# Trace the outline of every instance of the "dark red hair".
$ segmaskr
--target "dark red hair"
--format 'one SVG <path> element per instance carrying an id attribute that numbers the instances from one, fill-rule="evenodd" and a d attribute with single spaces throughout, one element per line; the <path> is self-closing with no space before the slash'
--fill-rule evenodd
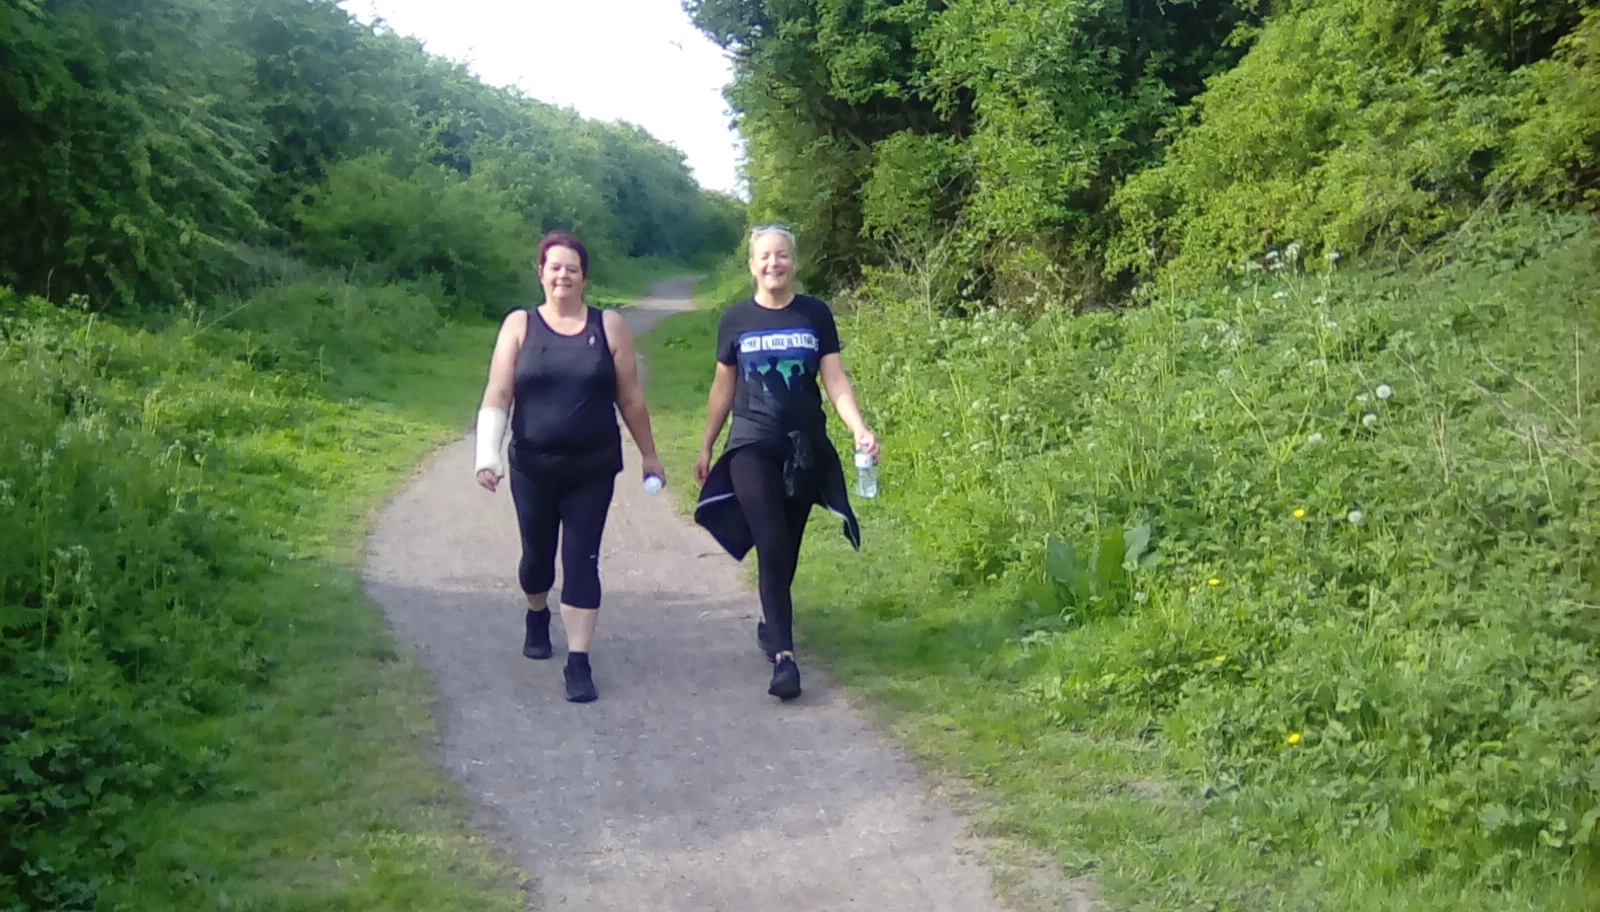
<path id="1" fill-rule="evenodd" d="M 552 231 L 544 236 L 540 243 L 537 264 L 541 276 L 547 257 L 548 251 L 554 247 L 566 247 L 572 249 L 578 254 L 582 274 L 586 279 L 589 268 L 589 258 L 587 250 L 579 239 L 573 234 L 563 231 Z"/>

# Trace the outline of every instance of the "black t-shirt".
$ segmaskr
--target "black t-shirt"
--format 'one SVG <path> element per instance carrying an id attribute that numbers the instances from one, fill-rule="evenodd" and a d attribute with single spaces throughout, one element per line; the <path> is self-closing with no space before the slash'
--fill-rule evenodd
<path id="1" fill-rule="evenodd" d="M 736 367 L 738 378 L 732 410 L 733 419 L 726 450 L 750 444 L 784 444 L 791 430 L 819 431 L 825 428 L 819 373 L 821 357 L 841 351 L 832 310 L 818 298 L 797 294 L 788 306 L 781 309 L 764 308 L 749 298 L 725 311 L 718 326 L 717 361 Z"/>

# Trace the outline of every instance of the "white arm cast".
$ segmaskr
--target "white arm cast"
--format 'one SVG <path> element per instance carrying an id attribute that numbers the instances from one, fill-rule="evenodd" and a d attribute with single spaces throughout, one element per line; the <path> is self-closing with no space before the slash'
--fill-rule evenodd
<path id="1" fill-rule="evenodd" d="M 508 422 L 507 412 L 502 408 L 489 407 L 479 409 L 476 431 L 475 464 L 475 473 L 485 469 L 492 470 L 497 477 L 503 477 L 506 472 L 502 457 L 502 445 Z"/>

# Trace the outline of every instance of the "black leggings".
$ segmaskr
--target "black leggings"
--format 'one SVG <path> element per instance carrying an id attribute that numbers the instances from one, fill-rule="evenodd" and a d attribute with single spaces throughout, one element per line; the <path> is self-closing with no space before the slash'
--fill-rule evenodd
<path id="1" fill-rule="evenodd" d="M 554 584 L 558 530 L 560 535 L 563 576 L 561 603 L 577 608 L 599 609 L 601 598 L 598 562 L 601 540 L 614 490 L 615 474 L 607 474 L 590 479 L 575 480 L 562 477 L 531 476 L 512 466 L 510 472 L 511 491 L 521 531 L 522 553 L 519 568 L 519 583 L 526 594 L 548 593 Z"/>
<path id="2" fill-rule="evenodd" d="M 793 651 L 793 611 L 791 590 L 811 503 L 805 500 L 785 498 L 782 472 L 783 457 L 762 452 L 752 446 L 735 451 L 731 458 L 730 471 L 734 492 L 751 531 L 758 558 L 759 594 L 769 642 L 775 652 Z"/>

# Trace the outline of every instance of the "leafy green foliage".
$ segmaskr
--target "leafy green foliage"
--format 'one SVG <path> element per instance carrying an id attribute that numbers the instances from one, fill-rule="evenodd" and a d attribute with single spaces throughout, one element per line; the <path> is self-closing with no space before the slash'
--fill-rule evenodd
<path id="1" fill-rule="evenodd" d="M 857 300 L 841 323 L 846 358 L 885 450 L 879 500 L 863 504 L 867 560 L 842 573 L 830 550 L 803 569 L 801 628 L 895 706 L 914 694 L 932 729 L 1011 739 L 970 774 L 1018 783 L 1002 815 L 1074 864 L 1131 872 L 1116 887 L 1157 907 L 1460 909 L 1579 909 L 1593 893 L 1600 783 L 1596 690 L 1600 688 L 1600 494 L 1593 484 L 1600 431 L 1597 234 L 1585 218 L 1495 220 L 1454 247 L 1442 272 L 1377 275 L 1285 269 L 1114 316 L 1052 308 L 1033 318 L 991 309 L 968 321 L 940 317 L 913 300 Z M 1136 764 L 1146 784 L 1105 785 L 1204 797 L 1195 806 L 1131 802 L 1086 824 L 1103 792 L 1039 818 L 1064 776 L 1097 775 L 1095 764 Z M 1055 773 L 1024 776 L 1068 737 L 1094 739 Z"/>
<path id="2" fill-rule="evenodd" d="M 249 198 L 258 173 L 255 158 L 258 127 L 244 86 L 235 79 L 243 58 L 219 39 L 210 4 L 200 0 L 88 1 L 79 3 L 7 4 L 0 10 L 0 142 L 0 205 L 9 215 L 0 225 L 0 281 L 49 292 L 59 301 L 71 294 L 174 300 L 198 288 L 213 286 L 227 274 L 232 240 L 262 226 Z"/>
<path id="3" fill-rule="evenodd" d="M 1237 68 L 1215 79 L 1195 104 L 1194 123 L 1179 134 L 1163 166 L 1132 178 L 1116 197 L 1126 228 L 1114 247 L 1109 266 L 1153 271 L 1185 282 L 1238 272 L 1273 249 L 1296 241 L 1309 255 L 1423 244 L 1466 220 L 1491 189 L 1527 190 L 1543 198 L 1569 197 L 1592 163 L 1596 128 L 1580 120 L 1587 104 L 1574 95 L 1584 80 L 1594 82 L 1593 61 L 1580 50 L 1593 42 L 1595 8 L 1588 9 L 1585 29 L 1574 33 L 1581 5 L 1528 0 L 1488 8 L 1476 2 L 1415 5 L 1397 0 L 1323 0 L 1290 4 L 1268 21 Z M 1538 127 L 1521 129 L 1531 113 Z"/>
<path id="4" fill-rule="evenodd" d="M 1596 7 L 1592 2 L 1460 0 L 1419 5 L 1398 0 L 1185 0 L 1156 4 L 1077 0 L 909 0 L 905 2 L 704 0 L 687 4 L 703 31 L 735 53 L 736 80 L 729 93 L 748 145 L 755 215 L 791 220 L 809 251 L 806 276 L 821 287 L 843 288 L 880 269 L 931 269 L 933 298 L 941 308 L 987 299 L 1029 308 L 1059 298 L 1094 307 L 1113 303 L 1134 283 L 1204 283 L 1295 242 L 1309 256 L 1416 248 L 1465 224 L 1479 210 L 1527 198 L 1558 209 L 1587 200 L 1596 178 Z"/>
<path id="5" fill-rule="evenodd" d="M 91 0 L 87 2 L 6 4 L 0 14 L 0 120 L 0 203 L 30 216 L 0 225 L 0 281 L 59 302 L 80 292 L 102 307 L 163 309 L 185 298 L 201 302 L 242 283 L 238 246 L 318 248 L 331 226 L 372 223 L 373 249 L 354 250 L 348 238 L 317 257 L 343 257 L 339 265 L 371 264 L 381 276 L 431 276 L 458 310 L 502 310 L 518 285 L 506 279 L 506 258 L 530 259 L 511 247 L 556 227 L 578 230 L 600 260 L 630 256 L 690 259 L 729 247 L 731 199 L 710 197 L 696 185 L 681 154 L 630 125 L 597 123 L 510 90 L 486 87 L 463 66 L 429 54 L 413 39 L 362 26 L 333 0 Z M 407 205 L 436 202 L 447 210 L 416 238 L 396 238 L 394 218 Z M 397 196 L 363 202 L 350 194 L 357 185 Z M 478 235 L 468 235 L 460 217 L 471 210 L 484 218 Z"/>
<path id="6" fill-rule="evenodd" d="M 729 92 L 749 147 L 756 216 L 790 218 L 810 250 L 808 277 L 824 286 L 838 286 L 860 277 L 864 267 L 911 259 L 942 233 L 954 233 L 955 280 L 968 295 L 984 293 L 994 278 L 1014 284 L 1033 267 L 1030 248 L 1053 244 L 1047 254 L 1072 265 L 1080 278 L 1096 274 L 1095 251 L 1109 230 L 1101 211 L 1117 179 L 1154 159 L 1156 133 L 1166 118 L 1203 86 L 1203 78 L 1237 57 L 1223 42 L 1243 14 L 1228 0 L 1180 0 L 1149 11 L 1146 5 L 1073 0 L 1020 4 L 995 0 L 872 2 L 817 0 L 782 5 L 708 0 L 688 4 L 703 30 L 735 52 L 736 80 Z M 862 229 L 879 244 L 860 244 Z"/>

